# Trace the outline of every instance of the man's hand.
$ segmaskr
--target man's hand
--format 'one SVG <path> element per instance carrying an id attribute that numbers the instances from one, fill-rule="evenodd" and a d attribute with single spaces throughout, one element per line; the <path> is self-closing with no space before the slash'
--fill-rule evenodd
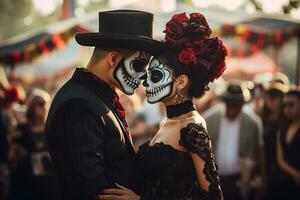
<path id="1" fill-rule="evenodd" d="M 140 200 L 140 196 L 139 196 L 136 194 L 131 190 L 123 186 L 116 183 L 116 185 L 118 188 L 109 189 L 105 189 L 103 190 L 101 195 L 96 196 L 96 199 L 99 200 Z"/>

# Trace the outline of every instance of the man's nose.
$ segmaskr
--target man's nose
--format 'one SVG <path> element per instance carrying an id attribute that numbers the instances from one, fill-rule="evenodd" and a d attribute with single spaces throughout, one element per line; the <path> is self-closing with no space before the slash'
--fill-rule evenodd
<path id="1" fill-rule="evenodd" d="M 143 83 L 144 88 L 145 87 L 149 87 L 149 85 L 147 81 L 147 79 L 145 79 Z"/>
<path id="2" fill-rule="evenodd" d="M 142 80 L 146 80 L 147 78 L 147 74 L 145 74 L 141 77 L 139 78 Z"/>

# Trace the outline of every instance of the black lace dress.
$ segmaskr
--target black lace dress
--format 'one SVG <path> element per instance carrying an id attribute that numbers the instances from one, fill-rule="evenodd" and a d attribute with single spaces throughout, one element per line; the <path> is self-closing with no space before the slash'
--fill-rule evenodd
<path id="1" fill-rule="evenodd" d="M 174 200 L 185 199 L 197 200 L 208 199 L 218 200 L 223 198 L 220 188 L 220 181 L 213 155 L 211 151 L 211 142 L 206 130 L 201 124 L 193 124 L 191 123 L 186 127 L 181 130 L 180 146 L 181 145 L 190 152 L 185 152 L 174 149 L 172 146 L 162 143 L 157 143 L 153 146 L 149 146 L 149 141 L 141 146 L 138 153 L 139 162 L 142 172 L 143 180 L 141 196 L 143 200 L 156 200 L 170 199 Z M 207 181 L 210 182 L 209 191 L 208 193 L 200 187 L 190 153 L 191 152 L 195 153 L 205 161 L 204 173 Z"/>

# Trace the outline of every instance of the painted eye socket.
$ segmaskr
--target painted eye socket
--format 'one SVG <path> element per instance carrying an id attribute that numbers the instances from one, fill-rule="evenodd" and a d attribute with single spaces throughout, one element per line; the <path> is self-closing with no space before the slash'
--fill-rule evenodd
<path id="1" fill-rule="evenodd" d="M 153 70 L 151 73 L 151 81 L 154 83 L 156 83 L 160 81 L 163 77 L 163 73 L 162 72 L 157 70 Z"/>
<path id="2" fill-rule="evenodd" d="M 147 66 L 147 61 L 143 59 L 136 59 L 138 60 L 134 60 L 132 61 L 132 65 L 133 69 L 137 72 L 140 72 L 144 71 L 146 64 Z"/>

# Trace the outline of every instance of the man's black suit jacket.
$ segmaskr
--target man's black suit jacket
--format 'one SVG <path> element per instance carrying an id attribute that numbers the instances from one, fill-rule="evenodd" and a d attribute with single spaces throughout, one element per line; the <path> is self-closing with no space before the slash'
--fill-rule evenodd
<path id="1" fill-rule="evenodd" d="M 103 189 L 113 187 L 116 182 L 132 189 L 138 193 L 139 173 L 134 150 L 130 140 L 125 131 L 125 128 L 116 112 L 116 107 L 114 101 L 114 90 L 103 81 L 99 80 L 90 73 L 78 68 L 71 79 L 58 91 L 52 103 L 47 120 L 46 129 L 47 142 L 53 164 L 62 194 L 63 199 L 79 199 L 83 200 L 88 199 L 93 199 L 95 195 L 100 193 Z"/>

